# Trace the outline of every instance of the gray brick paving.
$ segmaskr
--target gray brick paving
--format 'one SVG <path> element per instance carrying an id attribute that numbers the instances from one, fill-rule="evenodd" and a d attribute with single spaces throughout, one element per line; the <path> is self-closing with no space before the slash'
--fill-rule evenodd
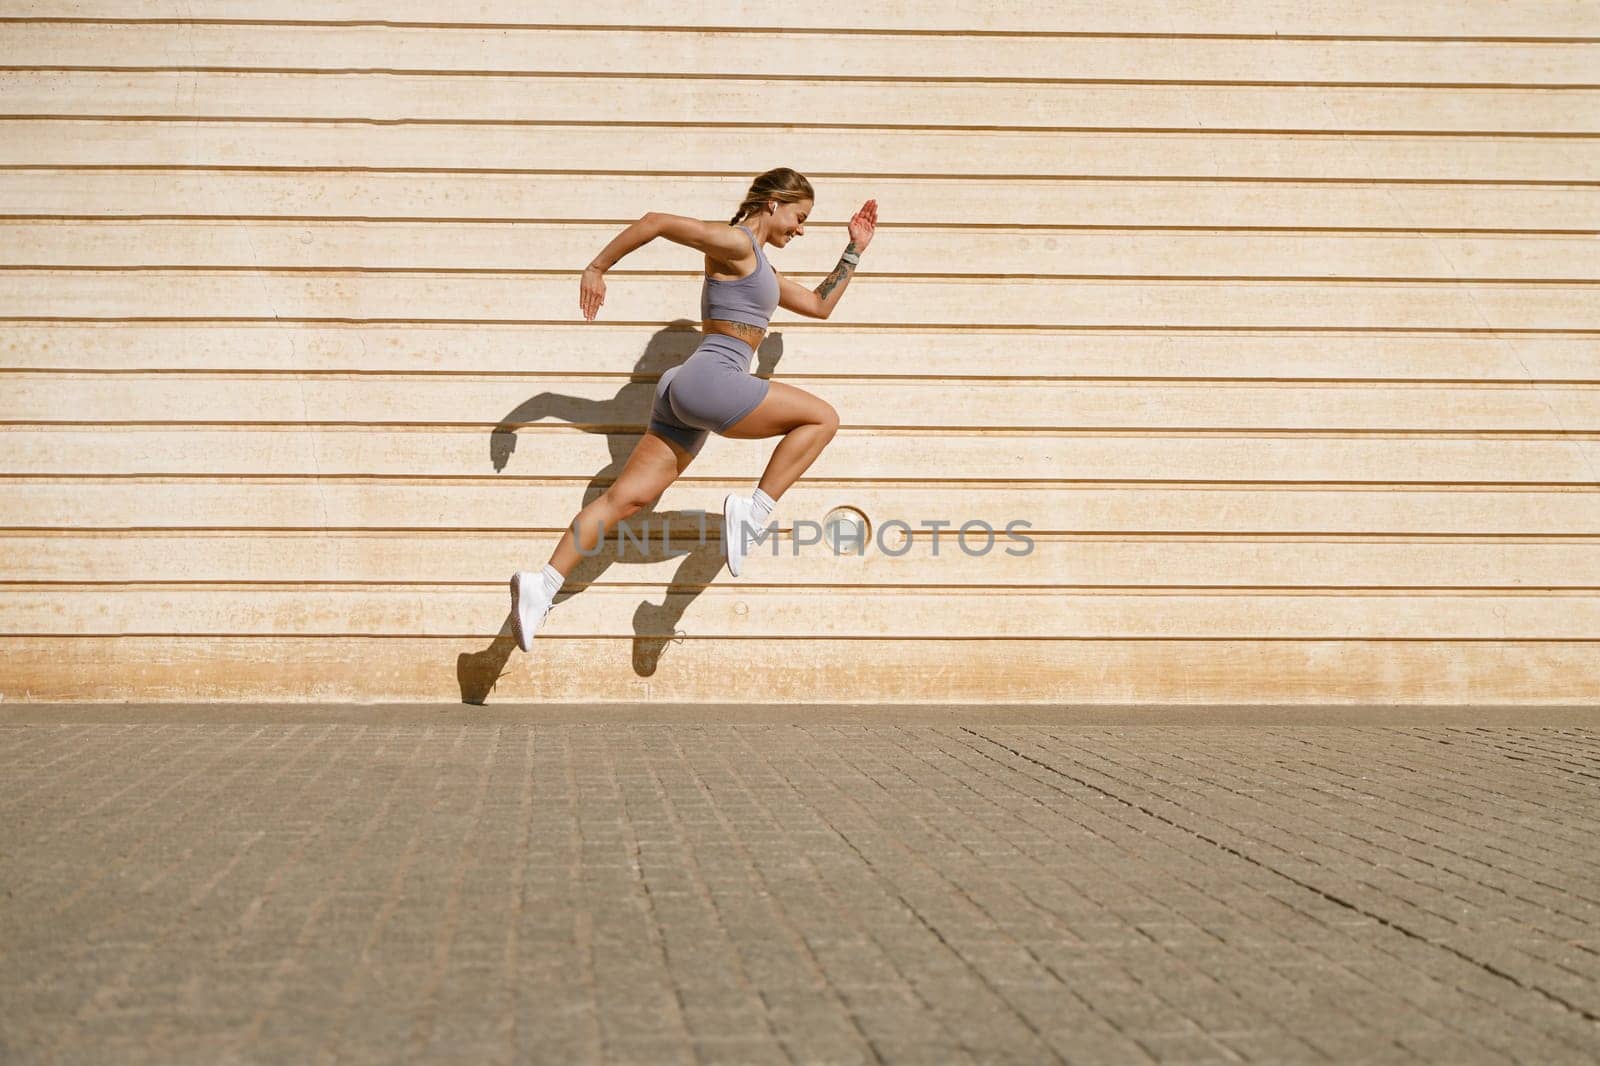
<path id="1" fill-rule="evenodd" d="M 1574 1063 L 1600 1060 L 1600 728 L 1595 724 L 1235 722 L 1098 724 L 974 717 L 737 720 L 688 712 L 660 721 L 525 715 L 269 716 L 202 707 L 183 717 L 29 714 L 0 719 L 0 1059 L 7 1063 L 573 1063 Z"/>

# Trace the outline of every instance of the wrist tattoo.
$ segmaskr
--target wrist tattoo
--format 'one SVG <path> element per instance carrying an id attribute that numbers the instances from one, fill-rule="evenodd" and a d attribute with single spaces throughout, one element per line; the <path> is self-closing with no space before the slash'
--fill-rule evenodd
<path id="1" fill-rule="evenodd" d="M 854 268 L 847 260 L 841 259 L 834 269 L 818 288 L 816 291 L 820 298 L 826 299 L 833 290 L 853 273 Z"/>

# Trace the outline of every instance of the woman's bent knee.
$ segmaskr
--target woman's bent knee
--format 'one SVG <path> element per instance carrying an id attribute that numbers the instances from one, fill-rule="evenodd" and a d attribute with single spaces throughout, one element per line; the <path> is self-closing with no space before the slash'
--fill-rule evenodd
<path id="1" fill-rule="evenodd" d="M 613 489 L 605 491 L 603 498 L 616 517 L 618 521 L 624 521 L 640 511 L 647 505 L 649 501 L 641 499 L 634 493 L 622 492 L 617 492 Z"/>
<path id="2" fill-rule="evenodd" d="M 820 423 L 830 436 L 838 430 L 840 423 L 838 411 L 830 404 L 823 400 L 823 411 Z"/>

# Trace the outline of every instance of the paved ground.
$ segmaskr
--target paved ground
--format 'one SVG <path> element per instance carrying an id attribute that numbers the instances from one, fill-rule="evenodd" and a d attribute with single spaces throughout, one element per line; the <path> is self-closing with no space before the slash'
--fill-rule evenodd
<path id="1" fill-rule="evenodd" d="M 1595 1062 L 1600 1044 L 1600 712 L 1578 709 L 1545 720 L 1518 710 L 1221 713 L 809 711 L 312 708 L 7 708 L 0 724 L 0 1060 L 9 1063 L 447 1062 L 508 1063 Z"/>

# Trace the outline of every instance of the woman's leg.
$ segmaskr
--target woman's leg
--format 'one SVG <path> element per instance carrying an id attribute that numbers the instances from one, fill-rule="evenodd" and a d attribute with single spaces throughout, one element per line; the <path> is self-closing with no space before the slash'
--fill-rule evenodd
<path id="1" fill-rule="evenodd" d="M 583 557 L 579 550 L 593 554 L 604 535 L 659 497 L 693 460 L 693 455 L 680 445 L 652 432 L 645 432 L 626 462 L 622 472 L 608 489 L 582 509 L 564 532 L 549 562 L 562 576 L 568 576 Z M 582 539 L 576 543 L 572 532 L 574 523 Z"/>
<path id="2" fill-rule="evenodd" d="M 802 475 L 836 433 L 839 425 L 838 413 L 828 402 L 808 392 L 782 382 L 771 381 L 768 393 L 757 407 L 742 419 L 722 432 L 723 436 L 741 439 L 757 439 L 783 435 L 783 439 L 775 449 L 758 484 L 763 493 L 776 500 Z"/>

